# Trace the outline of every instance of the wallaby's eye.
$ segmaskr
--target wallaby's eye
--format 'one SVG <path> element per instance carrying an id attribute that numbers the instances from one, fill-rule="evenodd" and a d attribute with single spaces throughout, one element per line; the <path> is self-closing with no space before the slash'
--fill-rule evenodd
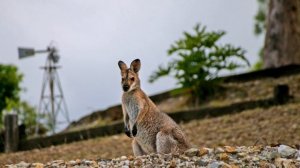
<path id="1" fill-rule="evenodd" d="M 133 81 L 134 81 L 134 77 L 131 77 L 130 80 Z"/>
<path id="2" fill-rule="evenodd" d="M 122 83 L 125 79 L 126 78 L 122 78 Z"/>

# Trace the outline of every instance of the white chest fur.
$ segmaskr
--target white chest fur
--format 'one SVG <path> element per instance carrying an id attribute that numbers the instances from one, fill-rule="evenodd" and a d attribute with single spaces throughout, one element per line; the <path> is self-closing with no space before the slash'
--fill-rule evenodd
<path id="1" fill-rule="evenodd" d="M 136 102 L 135 98 L 131 97 L 130 98 L 126 98 L 124 103 L 125 105 L 126 110 L 129 116 L 130 123 L 131 121 L 132 123 L 135 122 L 139 111 L 139 107 L 137 101 Z"/>

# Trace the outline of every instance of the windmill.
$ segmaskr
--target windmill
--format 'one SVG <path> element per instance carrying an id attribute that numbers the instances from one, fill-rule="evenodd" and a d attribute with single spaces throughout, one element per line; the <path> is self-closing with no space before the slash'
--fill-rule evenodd
<path id="1" fill-rule="evenodd" d="M 48 120 L 48 124 L 54 135 L 57 124 L 60 124 L 56 121 L 59 114 L 62 114 L 67 122 L 69 123 L 70 121 L 66 102 L 65 101 L 61 84 L 58 74 L 57 69 L 61 68 L 57 64 L 59 60 L 60 56 L 58 55 L 58 51 L 55 47 L 50 45 L 44 50 L 36 50 L 32 48 L 18 48 L 19 55 L 19 59 L 27 58 L 36 55 L 34 54 L 39 54 L 48 53 L 46 60 L 45 66 L 41 67 L 44 71 L 41 94 L 40 99 L 38 110 L 37 120 L 42 123 L 42 122 L 46 122 L 39 116 L 44 116 Z M 39 130 L 39 124 L 37 124 L 36 129 L 36 135 Z"/>

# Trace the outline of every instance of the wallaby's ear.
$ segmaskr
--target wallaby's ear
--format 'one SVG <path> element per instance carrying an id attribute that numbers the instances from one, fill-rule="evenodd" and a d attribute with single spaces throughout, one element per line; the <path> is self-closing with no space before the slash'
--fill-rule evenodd
<path id="1" fill-rule="evenodd" d="M 134 71 L 136 73 L 140 70 L 141 64 L 141 63 L 139 59 L 136 59 L 132 61 L 130 67 L 130 69 Z"/>
<path id="2" fill-rule="evenodd" d="M 127 70 L 128 69 L 126 64 L 122 61 L 120 60 L 118 63 L 118 65 L 121 71 Z"/>

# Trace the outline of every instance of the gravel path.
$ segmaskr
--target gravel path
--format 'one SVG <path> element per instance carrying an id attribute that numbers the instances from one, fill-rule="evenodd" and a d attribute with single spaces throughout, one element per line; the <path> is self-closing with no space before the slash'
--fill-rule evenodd
<path id="1" fill-rule="evenodd" d="M 128 156 L 122 156 L 118 158 L 107 160 L 100 159 L 96 160 L 73 160 L 69 161 L 57 160 L 46 163 L 28 163 L 22 162 L 12 165 L 5 165 L 9 168 L 40 168 L 44 167 L 59 168 L 74 167 L 78 168 L 99 167 L 120 167 L 124 168 L 137 167 L 146 167 L 150 168 L 155 167 L 197 167 L 220 168 L 256 167 L 269 168 L 277 167 L 282 168 L 300 168 L 300 150 L 284 145 L 280 145 L 276 147 L 265 146 L 267 147 L 260 146 L 256 146 L 244 147 L 246 146 L 234 147 L 228 146 L 213 148 L 191 148 L 181 155 L 175 154 L 152 154 L 138 157 Z"/>

